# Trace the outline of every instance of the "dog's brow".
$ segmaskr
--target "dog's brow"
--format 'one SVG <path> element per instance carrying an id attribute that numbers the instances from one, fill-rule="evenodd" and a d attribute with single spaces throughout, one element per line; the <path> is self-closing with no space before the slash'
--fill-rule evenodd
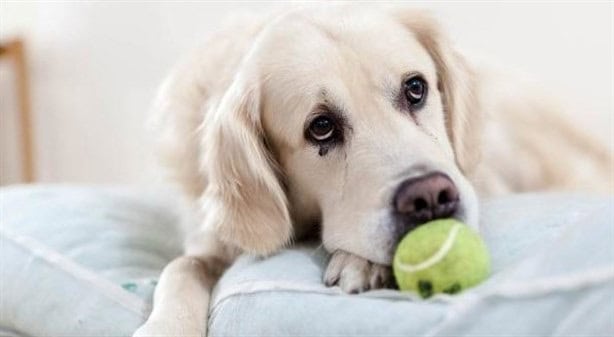
<path id="1" fill-rule="evenodd" d="M 319 90 L 319 97 L 324 101 L 326 101 L 328 99 L 329 95 L 329 91 L 327 89 L 323 88 Z"/>
<path id="2" fill-rule="evenodd" d="M 343 104 L 331 94 L 329 90 L 322 88 L 319 92 L 321 103 L 317 106 L 321 107 L 322 105 L 332 112 L 337 114 L 345 119 L 347 119 L 346 109 L 345 109 Z"/>

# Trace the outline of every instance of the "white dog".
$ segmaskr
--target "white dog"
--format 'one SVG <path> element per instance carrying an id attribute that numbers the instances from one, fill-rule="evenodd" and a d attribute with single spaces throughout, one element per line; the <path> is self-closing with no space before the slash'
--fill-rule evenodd
<path id="1" fill-rule="evenodd" d="M 453 49 L 434 21 L 422 12 L 412 10 L 346 6 L 328 6 L 290 11 L 272 17 L 244 19 L 213 37 L 195 57 L 178 68 L 163 87 L 159 103 L 162 147 L 166 162 L 194 205 L 194 225 L 186 239 L 185 254 L 165 267 L 155 293 L 153 313 L 135 335 L 205 336 L 209 296 L 215 281 L 241 252 L 267 256 L 313 231 L 320 231 L 323 245 L 332 255 L 324 276 L 324 283 L 354 293 L 389 285 L 391 254 L 401 235 L 431 218 L 455 217 L 477 228 L 479 214 L 477 196 L 549 188 L 611 188 L 610 154 L 559 117 L 558 109 L 527 84 L 479 67 Z"/>

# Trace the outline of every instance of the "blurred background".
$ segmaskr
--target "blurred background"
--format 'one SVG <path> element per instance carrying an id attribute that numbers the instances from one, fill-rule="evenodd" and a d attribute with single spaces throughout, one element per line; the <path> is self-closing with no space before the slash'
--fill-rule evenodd
<path id="1" fill-rule="evenodd" d="M 276 3 L 243 2 L 239 3 L 107 2 L 22 3 L 1 1 L 0 6 L 0 41 L 2 45 L 0 63 L 0 184 L 4 185 L 28 180 L 28 169 L 34 181 L 145 185 L 160 183 L 161 173 L 152 154 L 151 135 L 146 128 L 150 104 L 161 81 L 175 62 L 199 44 L 230 16 L 238 12 L 261 12 L 287 5 Z M 582 127 L 591 129 L 596 137 L 613 146 L 613 93 L 614 5 L 610 3 L 509 3 L 449 2 L 423 3 L 417 2 L 406 5 L 431 9 L 444 25 L 458 47 L 517 70 L 539 81 L 548 92 L 559 97 L 567 108 L 566 112 Z M 28 148 L 32 149 L 31 164 L 26 159 Z M 26 146 L 29 138 L 33 146 Z"/>

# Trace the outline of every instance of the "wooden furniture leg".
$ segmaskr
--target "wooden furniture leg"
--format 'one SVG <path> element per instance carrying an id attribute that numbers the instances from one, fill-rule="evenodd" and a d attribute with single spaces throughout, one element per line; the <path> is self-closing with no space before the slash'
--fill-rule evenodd
<path id="1" fill-rule="evenodd" d="M 0 58 L 6 58 L 13 62 L 15 73 L 15 85 L 17 93 L 17 101 L 18 105 L 21 142 L 22 177 L 25 182 L 29 183 L 34 181 L 34 158 L 31 113 L 30 96 L 28 78 L 28 70 L 26 62 L 25 48 L 23 41 L 17 39 L 15 40 L 0 44 Z"/>

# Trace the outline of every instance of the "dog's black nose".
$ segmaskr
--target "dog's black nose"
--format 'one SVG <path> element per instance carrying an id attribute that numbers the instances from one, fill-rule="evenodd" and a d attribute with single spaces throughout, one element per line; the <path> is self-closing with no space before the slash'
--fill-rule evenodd
<path id="1" fill-rule="evenodd" d="M 409 179 L 401 183 L 394 197 L 394 208 L 397 214 L 401 216 L 410 225 L 415 226 L 434 219 L 449 217 L 455 213 L 458 207 L 459 201 L 459 194 L 457 188 L 448 176 L 440 172 L 435 172 Z"/>

